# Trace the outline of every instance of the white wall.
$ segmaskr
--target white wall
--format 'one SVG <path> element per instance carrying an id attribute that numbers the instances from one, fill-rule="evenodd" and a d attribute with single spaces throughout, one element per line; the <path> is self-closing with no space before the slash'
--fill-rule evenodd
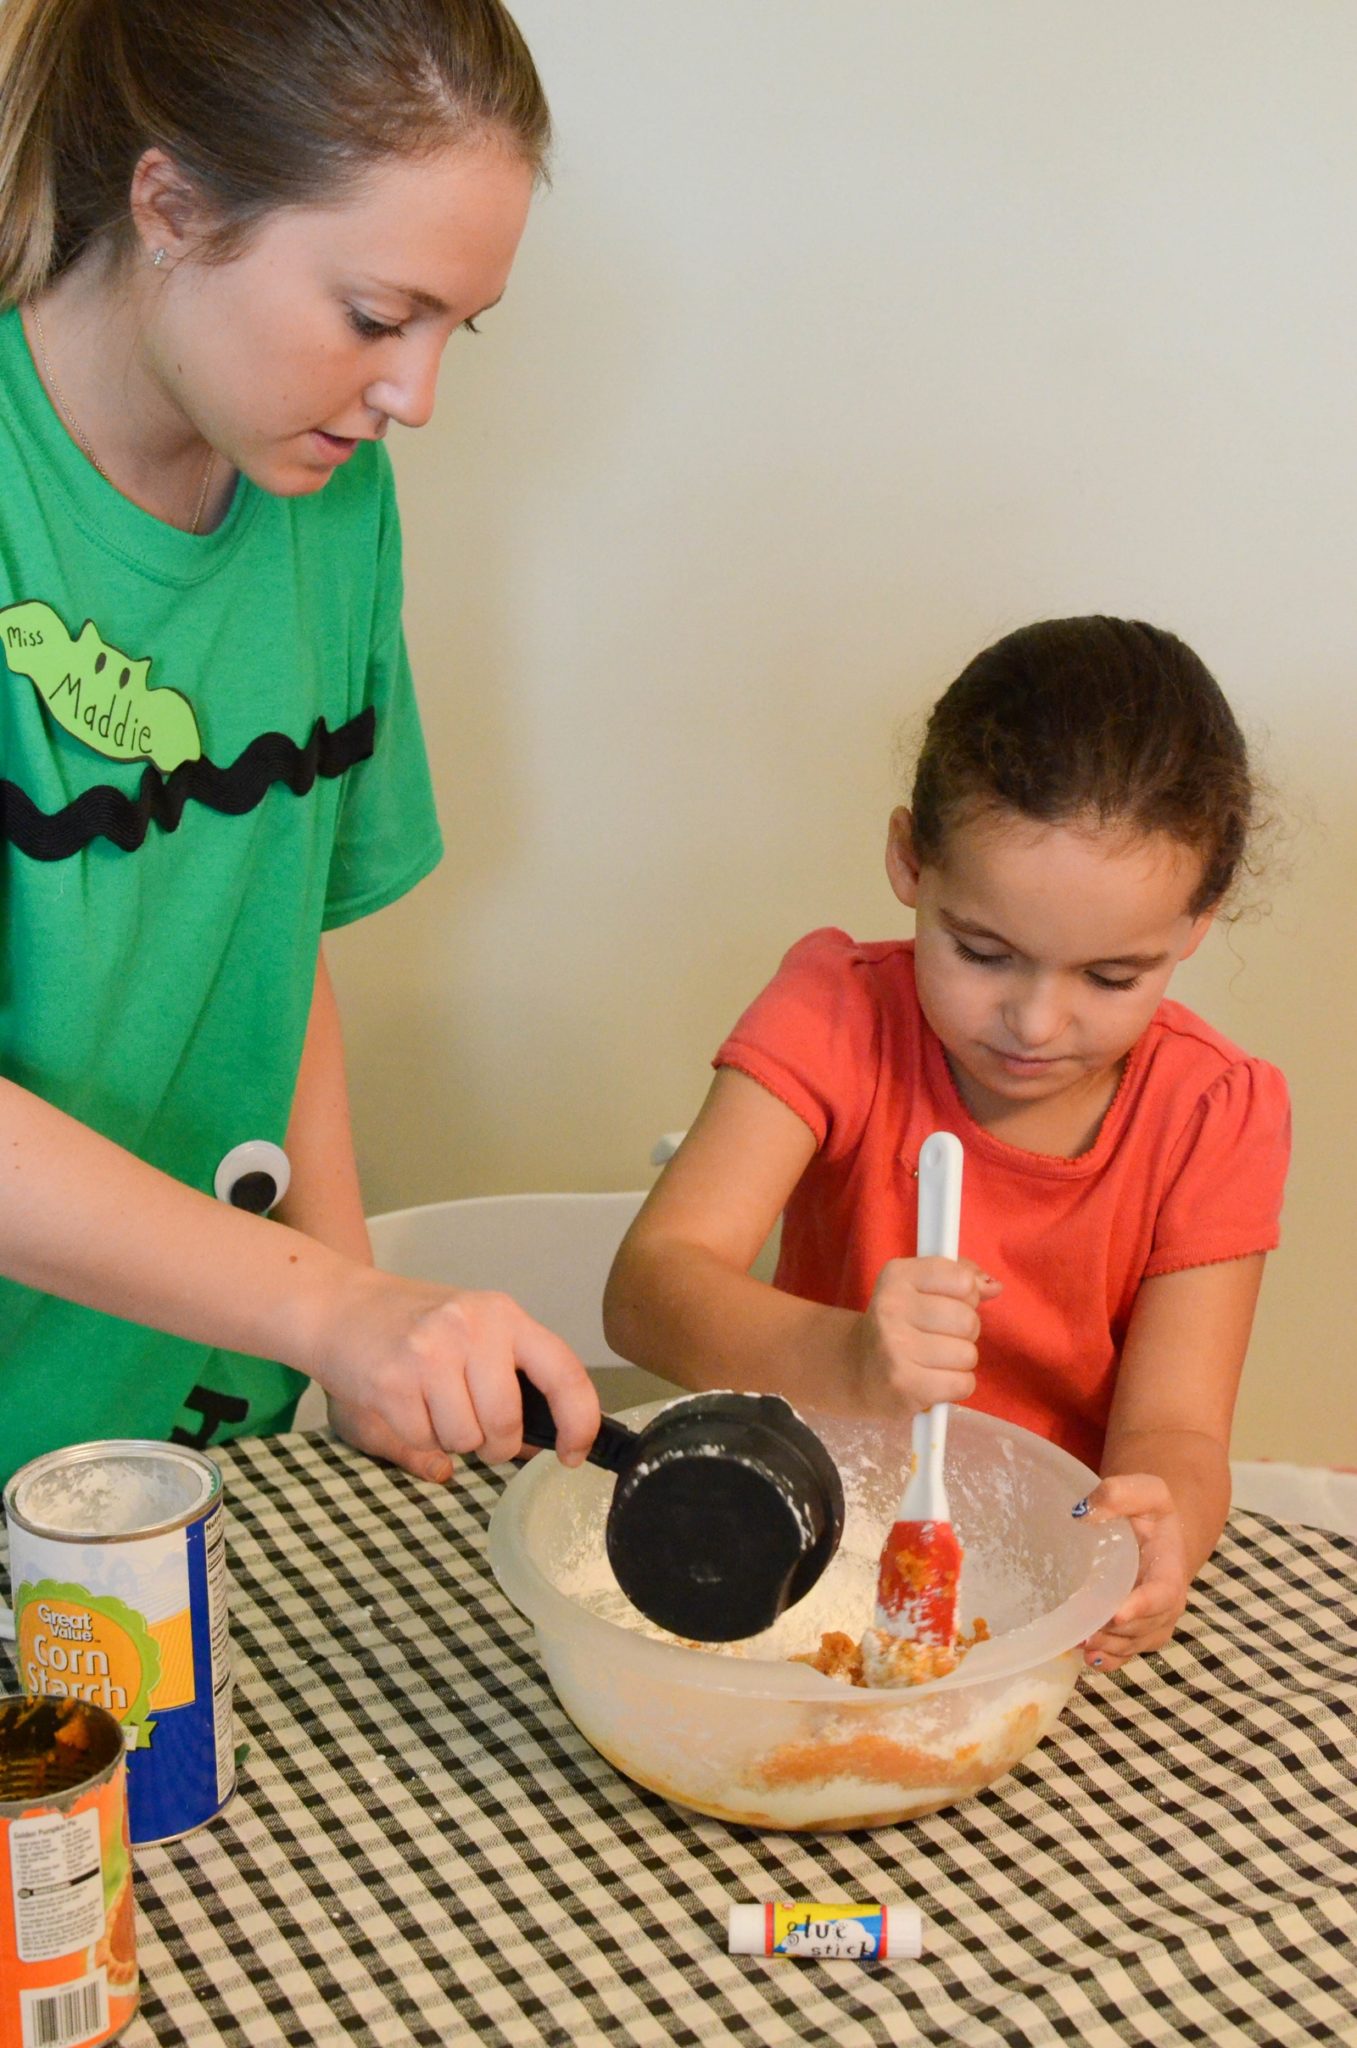
<path id="1" fill-rule="evenodd" d="M 884 937 L 902 927 L 879 867 L 885 818 L 897 791 L 891 744 L 979 646 L 1025 620 L 1095 608 L 1153 619 L 1198 648 L 1266 749 L 1299 829 L 1270 879 L 1268 920 L 1214 935 L 1173 990 L 1292 1079 L 1298 1139 L 1283 1249 L 1271 1263 L 1236 1438 L 1241 1454 L 1357 1462 L 1357 1349 L 1345 1294 L 1357 1195 L 1357 976 L 1351 930 L 1357 452 L 1352 384 L 1357 317 L 1357 8 L 1307 0 L 1143 0 L 1132 9 L 1067 0 L 519 0 L 560 129 L 554 189 L 538 203 L 505 304 L 450 351 L 437 423 L 396 448 L 406 525 L 409 630 L 450 850 L 442 871 L 408 901 L 333 942 L 370 1208 L 480 1190 L 643 1185 L 652 1137 L 692 1117 L 715 1043 L 794 937 L 819 922 Z"/>

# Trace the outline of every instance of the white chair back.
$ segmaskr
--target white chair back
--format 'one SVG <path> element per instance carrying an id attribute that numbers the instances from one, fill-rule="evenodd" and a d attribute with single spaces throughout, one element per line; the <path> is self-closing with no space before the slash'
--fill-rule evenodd
<path id="1" fill-rule="evenodd" d="M 454 1200 L 377 1215 L 368 1224 L 376 1265 L 385 1270 L 442 1284 L 508 1293 L 537 1320 L 563 1338 L 588 1367 L 623 1365 L 604 1338 L 601 1308 L 604 1286 L 616 1250 L 645 1197 L 643 1192 L 515 1194 Z"/>

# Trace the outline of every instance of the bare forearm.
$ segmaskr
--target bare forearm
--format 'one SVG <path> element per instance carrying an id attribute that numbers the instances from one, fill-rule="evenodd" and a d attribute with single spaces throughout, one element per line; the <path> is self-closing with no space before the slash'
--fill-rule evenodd
<path id="1" fill-rule="evenodd" d="M 848 1400 L 846 1357 L 852 1328 L 860 1319 L 850 1311 L 830 1308 L 790 1295 L 733 1268 L 703 1246 L 671 1243 L 620 1254 L 605 1292 L 604 1321 L 609 1344 L 622 1355 L 679 1385 L 779 1392 L 794 1403 L 832 1407 Z"/>
<path id="2" fill-rule="evenodd" d="M 1189 1574 L 1193 1578 L 1214 1551 L 1229 1512 L 1231 1488 L 1228 1452 L 1218 1439 L 1206 1433 L 1183 1430 L 1140 1430 L 1109 1438 L 1102 1466 L 1103 1477 L 1131 1473 L 1150 1473 L 1162 1479 L 1168 1487 L 1182 1524 Z"/>
<path id="3" fill-rule="evenodd" d="M 173 1180 L 31 1094 L 0 1080 L 0 1271 L 20 1282 L 192 1341 L 280 1360 L 321 1381 L 350 1441 L 438 1483 L 451 1476 L 451 1453 L 476 1450 L 493 1462 L 516 1454 L 521 1442 L 521 1407 L 515 1373 L 524 1370 L 547 1395 L 556 1419 L 558 1454 L 579 1463 L 597 1432 L 599 1402 L 570 1349 L 501 1295 L 477 1293 L 385 1274 L 287 1225 L 234 1209 Z"/>
<path id="4" fill-rule="evenodd" d="M 26 1285 L 198 1342 L 272 1358 L 311 1371 L 323 1309 L 344 1281 L 346 1262 L 315 1240 L 273 1222 L 233 1209 L 177 1182 L 15 1084 L 0 1081 L 0 1270 Z"/>

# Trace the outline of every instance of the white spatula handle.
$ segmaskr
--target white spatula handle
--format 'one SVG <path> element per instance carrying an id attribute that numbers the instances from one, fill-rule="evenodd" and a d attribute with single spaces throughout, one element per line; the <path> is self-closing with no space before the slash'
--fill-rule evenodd
<path id="1" fill-rule="evenodd" d="M 935 1132 L 926 1139 L 920 1151 L 918 1169 L 918 1217 L 916 1249 L 918 1257 L 958 1257 L 959 1242 L 963 1149 L 959 1139 L 951 1132 Z M 949 1408 L 947 1403 L 939 1403 L 915 1416 L 911 1435 L 916 1464 L 901 1507 L 901 1519 L 946 1521 L 951 1519 L 942 1478 Z"/>
<path id="2" fill-rule="evenodd" d="M 921 1149 L 918 1168 L 918 1213 L 916 1253 L 919 1257 L 941 1256 L 954 1259 L 958 1256 L 963 1162 L 963 1150 L 959 1138 L 949 1132 L 935 1132 L 926 1139 Z"/>

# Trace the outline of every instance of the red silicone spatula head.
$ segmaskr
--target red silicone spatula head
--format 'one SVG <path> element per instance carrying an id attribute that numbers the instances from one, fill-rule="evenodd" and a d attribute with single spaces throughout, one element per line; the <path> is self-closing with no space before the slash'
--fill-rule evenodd
<path id="1" fill-rule="evenodd" d="M 949 1649 L 957 1637 L 959 1584 L 963 1553 L 951 1522 L 903 1520 L 894 1522 L 883 1546 L 878 1575 L 876 1625 L 892 1634 Z"/>

